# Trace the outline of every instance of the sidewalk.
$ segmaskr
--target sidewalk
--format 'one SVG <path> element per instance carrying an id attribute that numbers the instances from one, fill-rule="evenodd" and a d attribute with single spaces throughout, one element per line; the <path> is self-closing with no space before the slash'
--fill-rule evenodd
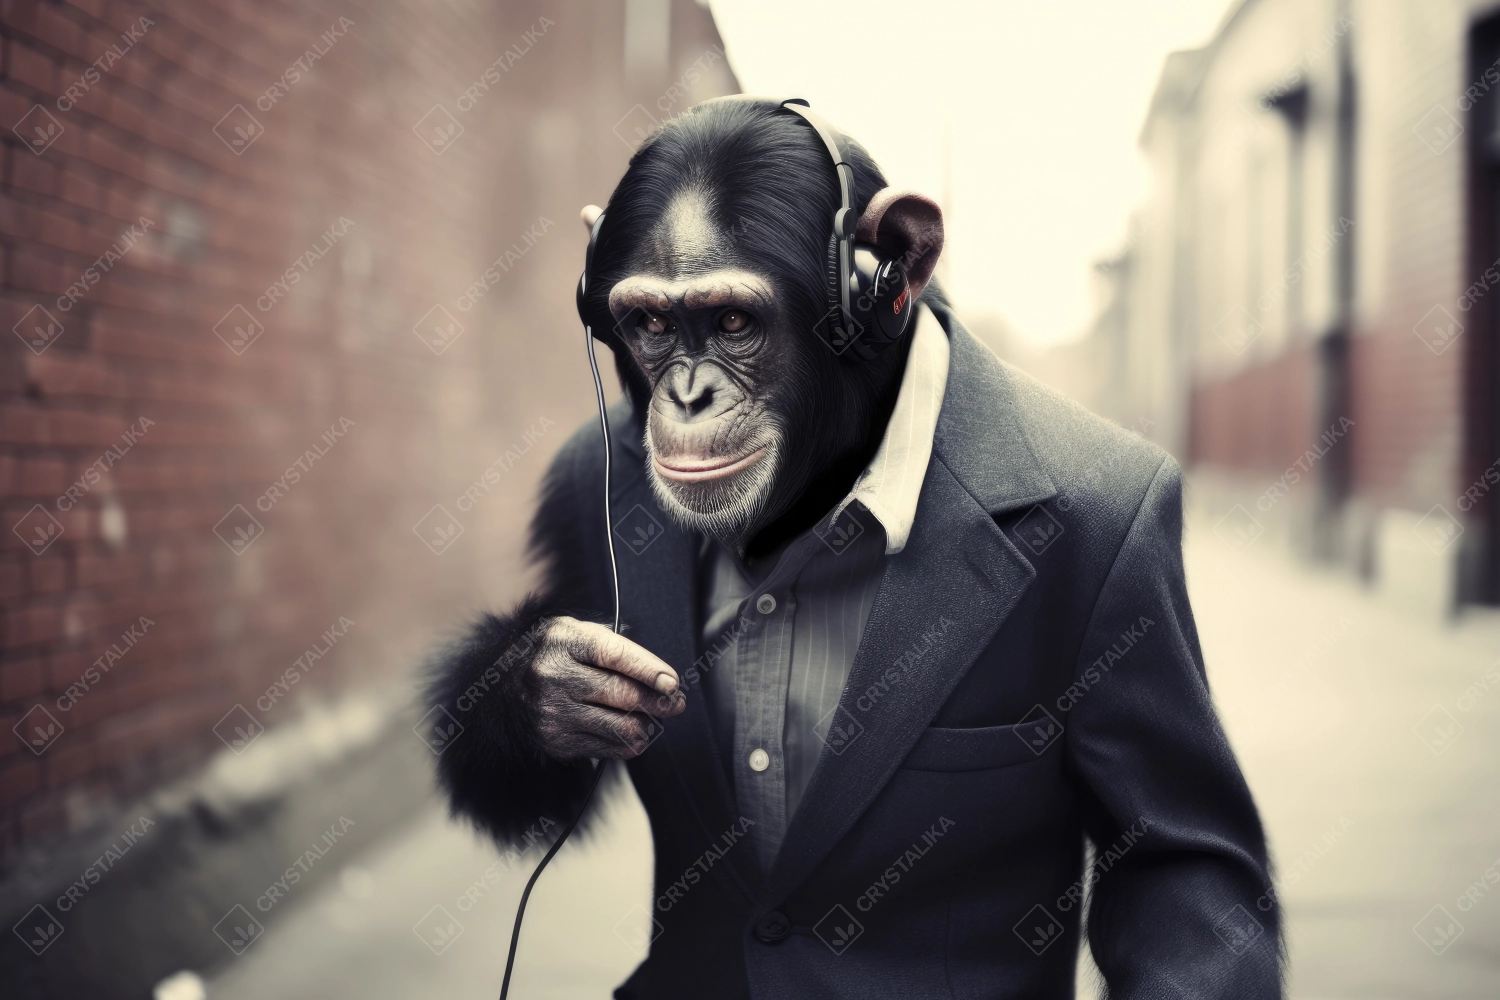
<path id="1" fill-rule="evenodd" d="M 1280 896 L 1287 910 L 1291 963 L 1290 994 L 1295 1000 L 1500 997 L 1500 885 L 1486 885 L 1500 873 L 1500 767 L 1500 625 L 1489 612 L 1468 616 L 1456 625 L 1441 625 L 1369 593 L 1343 575 L 1303 568 L 1255 543 L 1240 553 L 1212 533 L 1212 522 L 1190 524 L 1185 546 L 1189 580 L 1215 700 L 1263 815 L 1274 851 Z M 1457 936 L 1431 946 L 1445 930 Z"/>
<path id="2" fill-rule="evenodd" d="M 537 847 L 509 866 L 493 846 L 451 821 L 435 801 L 406 830 L 343 871 L 338 880 L 278 919 L 266 920 L 266 934 L 206 987 L 210 1000 L 323 1000 L 358 997 L 362 1000 L 410 1000 L 417 997 L 481 1000 L 498 996 L 517 902 L 524 884 L 543 852 Z M 607 999 L 612 987 L 625 979 L 644 954 L 631 951 L 628 935 L 642 931 L 650 892 L 650 834 L 644 814 L 633 794 L 611 801 L 607 837 L 567 845 L 549 865 L 529 900 L 510 996 L 527 1000 Z"/>
<path id="3" fill-rule="evenodd" d="M 1258 543 L 1239 553 L 1212 533 L 1212 523 L 1191 525 L 1186 542 L 1188 574 L 1215 698 L 1265 819 L 1276 860 L 1291 957 L 1290 996 L 1298 1000 L 1451 1000 L 1500 996 L 1500 886 L 1484 882 L 1500 853 L 1500 623 L 1482 614 L 1450 627 L 1418 617 L 1367 593 L 1347 577 L 1299 567 Z M 336 884 L 267 923 L 267 934 L 208 987 L 211 1000 L 450 997 L 479 998 L 497 996 L 516 902 L 539 850 L 507 869 L 494 849 L 447 821 L 435 805 L 398 837 L 359 861 Z M 512 996 L 526 998 L 605 997 L 638 960 L 625 939 L 644 925 L 650 875 L 649 831 L 637 801 L 631 796 L 616 799 L 605 836 L 564 849 L 537 885 L 522 938 Z M 447 921 L 441 907 L 462 927 L 445 947 L 429 948 Z"/>

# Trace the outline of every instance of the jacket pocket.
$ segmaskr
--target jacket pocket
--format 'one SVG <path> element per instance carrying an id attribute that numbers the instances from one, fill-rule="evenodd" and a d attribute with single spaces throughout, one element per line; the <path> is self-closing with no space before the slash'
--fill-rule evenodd
<path id="1" fill-rule="evenodd" d="M 1025 738 L 1032 726 L 1009 725 L 1003 726 L 968 728 L 928 727 L 901 765 L 902 769 L 945 772 L 986 770 L 1019 764 L 1035 760 L 1039 756 Z"/>

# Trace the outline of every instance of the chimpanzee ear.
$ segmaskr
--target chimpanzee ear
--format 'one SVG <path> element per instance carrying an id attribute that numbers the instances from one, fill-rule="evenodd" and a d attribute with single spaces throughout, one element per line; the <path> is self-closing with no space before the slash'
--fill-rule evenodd
<path id="1" fill-rule="evenodd" d="M 583 207 L 580 212 L 580 219 L 587 230 L 592 231 L 594 225 L 603 209 L 596 205 L 590 204 Z"/>
<path id="2" fill-rule="evenodd" d="M 900 262 L 904 267 L 913 296 L 919 295 L 932 276 L 944 244 L 944 227 L 941 209 L 932 199 L 918 193 L 886 187 L 873 196 L 856 224 L 856 241 L 879 247 L 887 256 Z"/>

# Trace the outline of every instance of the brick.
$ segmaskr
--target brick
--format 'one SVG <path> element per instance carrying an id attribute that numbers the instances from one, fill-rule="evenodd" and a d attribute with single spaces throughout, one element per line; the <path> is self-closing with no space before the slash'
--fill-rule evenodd
<path id="1" fill-rule="evenodd" d="M 44 554 L 35 557 L 28 563 L 28 587 L 31 594 L 36 595 L 61 592 L 69 586 L 70 577 L 68 556 L 65 551 L 54 546 Z"/>
<path id="2" fill-rule="evenodd" d="M 63 461 L 49 458 L 22 459 L 18 472 L 17 483 L 17 495 L 32 498 L 54 498 L 70 484 L 69 469 Z"/>
<path id="3" fill-rule="evenodd" d="M 40 293 L 41 298 L 50 300 L 61 294 L 76 277 L 78 272 L 65 266 L 56 258 L 42 255 L 38 247 L 38 252 L 18 254 L 13 260 L 11 266 L 11 277 L 13 285 L 18 289 Z M 59 311 L 51 300 L 46 304 L 55 313 Z M 66 327 L 67 319 L 59 318 Z"/>
<path id="4" fill-rule="evenodd" d="M 8 129 L 19 123 L 37 104 L 35 100 L 22 94 L 11 84 L 0 86 L 0 126 Z"/>
<path id="5" fill-rule="evenodd" d="M 125 383 L 123 376 L 109 370 L 95 359 L 80 355 L 50 351 L 42 356 L 32 355 L 24 358 L 28 390 L 38 397 L 99 397 L 112 398 L 122 395 Z"/>
<path id="6" fill-rule="evenodd" d="M 50 5 L 40 5 L 29 32 L 34 38 L 62 54 L 88 61 L 85 44 L 86 32 L 75 22 L 64 16 L 57 7 Z"/>
<path id="7" fill-rule="evenodd" d="M 41 766 L 38 760 L 29 755 L 25 758 L 15 759 L 0 769 L 0 808 L 7 809 L 12 808 L 39 789 Z"/>
<path id="8" fill-rule="evenodd" d="M 41 102 L 49 106 L 49 110 L 55 113 L 57 109 L 49 105 L 56 96 L 56 84 L 57 68 L 54 60 L 17 39 L 12 38 L 7 43 L 6 71 L 8 79 L 18 82 L 42 92 Z"/>
<path id="9" fill-rule="evenodd" d="M 6 649 L 15 649 L 59 639 L 63 636 L 61 611 L 56 605 L 47 604 L 15 609 L 7 609 L 0 617 L 0 641 Z"/>
<path id="10" fill-rule="evenodd" d="M 0 557 L 0 601 L 13 601 L 24 593 L 25 580 L 24 567 L 22 562 L 23 554 L 16 553 Z"/>
<path id="11" fill-rule="evenodd" d="M 57 788 L 66 787 L 80 778 L 106 770 L 110 762 L 102 758 L 90 732 L 69 727 L 64 735 L 40 760 L 46 786 Z M 60 715 L 63 725 L 67 726 L 74 721 L 71 713 L 63 714 L 54 706 L 49 706 L 54 713 Z"/>
<path id="12" fill-rule="evenodd" d="M 53 195 L 57 190 L 57 169 L 55 165 L 44 158 L 32 156 L 24 156 L 12 160 L 10 176 L 12 183 L 24 190 L 43 195 Z"/>
<path id="13" fill-rule="evenodd" d="M 36 445 L 67 445 L 101 447 L 114 444 L 126 428 L 127 422 L 119 418 L 75 410 L 53 409 L 46 410 L 24 406 L 0 407 L 0 442 L 21 443 Z"/>
<path id="14" fill-rule="evenodd" d="M 25 658 L 0 662 L 0 702 L 19 702 L 39 696 L 47 687 L 46 658 L 41 655 L 32 655 Z"/>
<path id="15" fill-rule="evenodd" d="M 76 169 L 64 169 L 60 175 L 57 193 L 63 199 L 79 207 L 103 214 L 108 212 L 109 201 L 107 188 L 90 176 L 87 176 Z"/>

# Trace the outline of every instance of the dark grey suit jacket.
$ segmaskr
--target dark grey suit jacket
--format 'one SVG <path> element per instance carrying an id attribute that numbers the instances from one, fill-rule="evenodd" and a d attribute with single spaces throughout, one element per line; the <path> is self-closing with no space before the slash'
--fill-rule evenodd
<path id="1" fill-rule="evenodd" d="M 1084 897 L 1089 898 L 1088 938 L 1113 997 L 1280 997 L 1279 926 L 1260 821 L 1211 702 L 1182 570 L 1180 470 L 1161 450 L 1076 406 L 995 358 L 938 305 L 953 350 L 945 399 L 909 545 L 889 560 L 828 744 L 770 872 L 731 833 L 741 826 L 701 694 L 692 539 L 656 507 L 645 479 L 639 427 L 623 404 L 615 409 L 614 517 L 636 545 L 616 541 L 626 633 L 676 667 L 689 684 L 688 707 L 628 769 L 655 835 L 656 877 L 651 954 L 617 994 L 618 998 L 1071 998 Z M 611 606 L 601 496 L 602 452 L 597 425 L 585 425 L 557 456 L 535 527 L 535 546 L 549 567 L 547 594 L 508 617 L 488 619 L 449 665 L 434 693 L 450 697 L 540 615 L 558 609 L 597 614 Z M 526 742 L 526 715 L 491 701 L 473 712 L 477 737 L 440 758 L 456 807 L 503 837 L 547 810 L 555 818 L 574 803 L 586 771 L 541 760 Z M 1085 837 L 1094 845 L 1096 861 L 1085 869 Z"/>

